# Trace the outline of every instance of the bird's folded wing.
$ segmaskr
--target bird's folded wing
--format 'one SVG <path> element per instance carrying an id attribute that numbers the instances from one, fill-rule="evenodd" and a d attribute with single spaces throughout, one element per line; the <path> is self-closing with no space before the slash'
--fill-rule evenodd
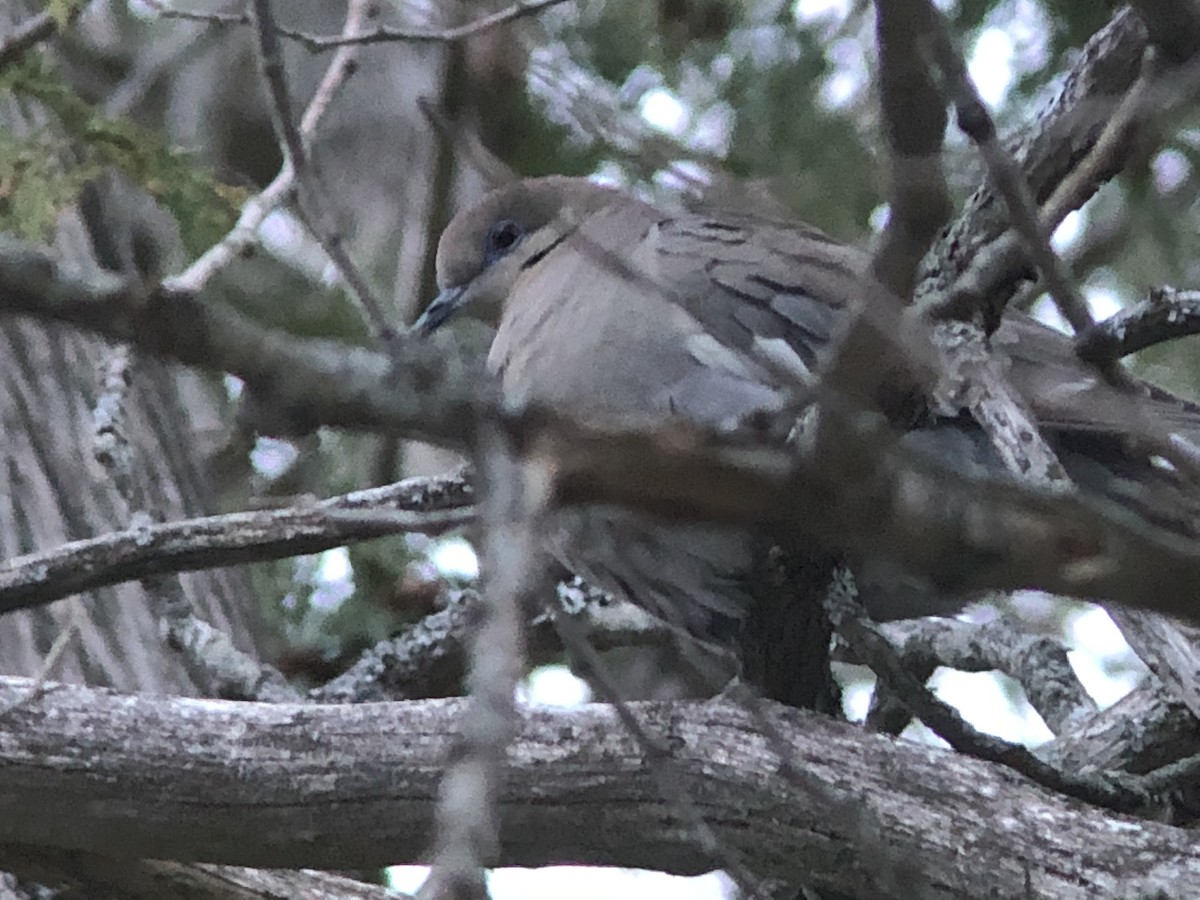
<path id="1" fill-rule="evenodd" d="M 884 289 L 870 278 L 866 254 L 833 241 L 816 229 L 746 217 L 689 215 L 661 222 L 654 237 L 662 281 L 673 288 L 675 298 L 716 340 L 778 373 L 789 373 L 804 382 L 819 370 L 826 352 L 851 311 L 863 304 L 877 303 Z M 1148 427 L 1175 436 L 1200 449 L 1200 406 L 1142 382 L 1133 397 L 1108 385 L 1091 365 L 1077 358 L 1070 338 L 1016 310 L 1007 314 L 992 343 L 997 352 L 1010 361 L 1009 371 L 1015 387 L 1031 406 L 1042 425 L 1058 432 L 1103 432 L 1134 438 Z"/>
<path id="2" fill-rule="evenodd" d="M 823 355 L 850 309 L 863 300 L 865 256 L 813 229 L 733 216 L 721 218 L 689 215 L 662 221 L 648 239 L 654 242 L 658 278 L 675 300 L 719 342 L 800 385 L 806 383 L 819 368 Z"/>

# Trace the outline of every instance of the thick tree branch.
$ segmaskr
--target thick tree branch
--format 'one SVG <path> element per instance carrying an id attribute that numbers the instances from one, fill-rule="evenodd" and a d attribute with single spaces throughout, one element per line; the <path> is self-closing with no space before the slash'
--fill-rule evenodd
<path id="1" fill-rule="evenodd" d="M 866 556 L 891 560 L 937 589 L 955 593 L 987 589 L 1040 588 L 1056 594 L 1117 601 L 1186 617 L 1197 617 L 1193 589 L 1200 575 L 1200 549 L 1194 542 L 1146 523 L 1115 504 L 1075 494 L 1059 494 L 1004 478 L 972 476 L 892 444 L 885 427 L 860 418 L 849 428 L 836 466 L 823 459 L 819 465 L 785 450 L 756 446 L 732 446 L 680 424 L 648 432 L 591 429 L 536 411 L 513 419 L 512 427 L 523 430 L 553 464 L 557 496 L 564 502 L 612 502 L 665 515 L 775 524 L 799 537 Z"/>
<path id="2" fill-rule="evenodd" d="M 367 867 L 422 859 L 428 835 L 438 775 L 465 704 L 461 701 L 333 706 L 270 705 L 119 695 L 87 688 L 57 686 L 0 722 L 0 840 L 118 855 L 215 860 L 261 866 Z M 839 892 L 885 897 L 886 870 L 910 854 L 922 861 L 919 886 L 928 898 L 1021 896 L 1027 882 L 1036 895 L 1069 898 L 1144 895 L 1200 879 L 1200 849 L 1190 833 L 1152 822 L 1128 820 L 1071 803 L 994 766 L 926 746 L 885 738 L 827 718 L 769 706 L 773 720 L 795 750 L 814 786 L 781 777 L 771 743 L 755 730 L 752 715 L 728 703 L 633 705 L 646 729 L 667 736 L 688 791 L 725 838 L 765 874 Z M 534 865 L 552 862 L 616 863 L 695 873 L 711 865 L 663 806 L 638 745 L 617 726 L 611 708 L 592 706 L 568 713 L 526 710 L 510 758 L 509 783 L 502 797 L 504 863 Z M 0 682 L 0 703 L 22 691 L 25 681 Z M 858 808 L 866 809 L 883 830 L 860 828 Z"/>
<path id="3" fill-rule="evenodd" d="M 340 900 L 406 900 L 406 896 L 382 887 L 331 874 L 305 870 L 260 870 L 218 865 L 108 857 L 86 852 L 20 845 L 3 845 L 0 850 L 6 869 L 28 880 L 52 884 L 67 896 L 119 898 L 123 900 L 161 900 L 165 897 L 184 898 L 188 900 L 279 900 L 283 898 L 336 898 Z"/>
<path id="4" fill-rule="evenodd" d="M 73 324 L 155 354 L 217 372 L 229 372 L 247 381 L 264 401 L 271 401 L 294 430 L 302 433 L 321 424 L 404 433 L 459 447 L 468 445 L 474 426 L 474 397 L 483 377 L 481 361 L 451 340 L 397 338 L 392 356 L 332 340 L 297 337 L 256 323 L 224 303 L 194 294 L 154 293 L 148 296 L 117 276 L 97 275 L 87 279 L 64 272 L 46 252 L 0 236 L 0 313 L 22 313 Z"/>

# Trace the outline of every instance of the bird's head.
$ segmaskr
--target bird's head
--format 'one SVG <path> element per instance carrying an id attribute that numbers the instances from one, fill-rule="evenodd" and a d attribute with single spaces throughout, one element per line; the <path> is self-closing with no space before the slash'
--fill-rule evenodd
<path id="1" fill-rule="evenodd" d="M 469 307 L 473 315 L 493 325 L 499 320 L 504 301 L 523 272 L 536 264 L 571 234 L 585 217 L 624 197 L 620 193 L 582 179 L 556 176 L 516 181 L 493 191 L 455 217 L 442 234 L 436 255 L 436 271 L 439 293 L 412 328 L 422 336 L 430 334 L 458 312 Z"/>

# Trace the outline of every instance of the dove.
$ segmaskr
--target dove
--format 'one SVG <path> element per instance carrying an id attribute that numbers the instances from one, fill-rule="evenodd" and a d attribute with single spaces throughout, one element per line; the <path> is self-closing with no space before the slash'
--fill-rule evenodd
<path id="1" fill-rule="evenodd" d="M 413 328 L 426 335 L 465 310 L 496 328 L 487 361 L 507 403 L 547 405 L 585 423 L 655 426 L 673 418 L 729 433 L 753 423 L 761 440 L 787 441 L 797 430 L 795 398 L 813 383 L 852 313 L 887 291 L 870 275 L 870 256 L 809 226 L 735 211 L 665 211 L 624 191 L 576 178 L 554 176 L 516 181 L 495 190 L 453 218 L 440 239 L 436 262 L 439 292 Z M 762 528 L 663 519 L 616 507 L 595 505 L 556 510 L 545 538 L 546 549 L 573 573 L 701 641 L 729 645 L 757 619 L 757 630 L 780 628 L 778 582 L 762 575 L 773 543 Z M 1135 479 L 1150 468 L 1144 459 L 1116 474 L 1111 459 L 1124 446 L 1101 399 L 1105 388 L 1094 370 L 1076 358 L 1070 339 L 1020 313 L 1007 315 L 992 339 L 1014 376 L 1026 383 L 1031 406 L 1048 397 L 1043 424 L 1059 441 L 1071 474 L 1123 498 L 1137 494 Z M 963 416 L 935 421 L 926 416 L 926 427 L 913 429 L 911 443 L 925 452 L 944 454 L 951 465 L 999 471 L 1001 467 L 980 428 Z M 1200 419 L 1195 408 L 1156 393 L 1165 422 L 1194 431 Z M 946 611 L 943 605 L 917 609 L 887 598 L 867 607 L 880 619 Z M 828 578 L 834 558 L 816 549 L 804 563 L 807 574 Z M 804 690 L 777 686 L 767 694 L 803 694 Z"/>

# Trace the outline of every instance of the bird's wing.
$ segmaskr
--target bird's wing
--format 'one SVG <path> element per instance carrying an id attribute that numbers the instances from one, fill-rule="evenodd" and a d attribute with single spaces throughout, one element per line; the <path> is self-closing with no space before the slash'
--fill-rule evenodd
<path id="1" fill-rule="evenodd" d="M 739 216 L 686 215 L 661 221 L 654 235 L 659 274 L 678 302 L 714 339 L 768 369 L 805 383 L 817 371 L 824 353 L 849 309 L 863 300 L 865 256 L 811 228 Z"/>

